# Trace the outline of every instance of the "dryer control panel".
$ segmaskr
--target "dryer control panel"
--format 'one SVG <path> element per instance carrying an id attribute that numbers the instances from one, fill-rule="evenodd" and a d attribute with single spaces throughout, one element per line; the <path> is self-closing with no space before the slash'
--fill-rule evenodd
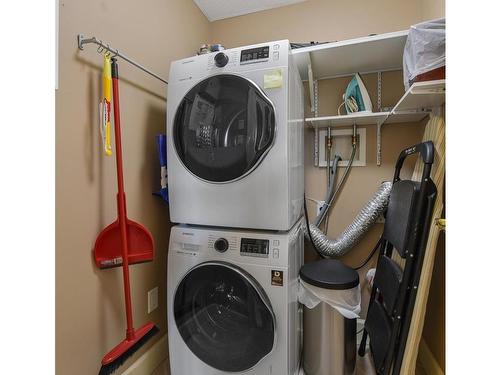
<path id="1" fill-rule="evenodd" d="M 267 61 L 269 57 L 269 46 L 263 46 L 265 47 L 261 47 L 243 50 L 241 51 L 240 60 L 240 64 L 245 64 L 259 62 L 263 61 Z"/>
<path id="2" fill-rule="evenodd" d="M 172 62 L 169 77 L 169 93 L 173 90 L 173 86 L 177 84 L 185 85 L 189 86 L 207 77 L 207 75 L 224 73 L 235 74 L 240 74 L 257 82 L 261 80 L 251 76 L 247 73 L 251 72 L 257 75 L 258 70 L 262 68 L 267 69 L 286 68 L 290 65 L 291 53 L 289 40 L 279 40 L 270 42 L 262 43 L 241 47 L 232 48 L 224 50 L 190 57 Z"/>

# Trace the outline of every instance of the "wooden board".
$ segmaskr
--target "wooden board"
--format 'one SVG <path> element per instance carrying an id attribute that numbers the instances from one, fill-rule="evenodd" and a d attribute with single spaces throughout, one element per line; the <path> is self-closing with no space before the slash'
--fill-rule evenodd
<path id="1" fill-rule="evenodd" d="M 434 265 L 434 261 L 441 227 L 434 223 L 435 219 L 441 218 L 444 205 L 443 197 L 444 189 L 445 159 L 445 128 L 444 117 L 432 115 L 426 127 L 422 141 L 433 140 L 435 148 L 435 159 L 431 175 L 438 192 L 433 213 L 433 223 L 431 226 L 424 259 L 420 282 L 407 341 L 402 365 L 400 374 L 405 375 L 414 375 L 416 367 L 417 359 L 425 318 L 427 303 Z M 422 172 L 423 164 L 420 159 L 416 165 L 412 179 L 418 179 Z"/>

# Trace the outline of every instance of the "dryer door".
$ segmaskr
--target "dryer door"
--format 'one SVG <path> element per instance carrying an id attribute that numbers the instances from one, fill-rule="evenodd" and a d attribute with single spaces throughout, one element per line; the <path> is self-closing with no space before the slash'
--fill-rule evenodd
<path id="1" fill-rule="evenodd" d="M 175 115 L 172 135 L 177 154 L 186 168 L 196 176 L 206 181 L 218 183 L 236 180 L 251 172 L 259 164 L 271 147 L 274 141 L 276 124 L 274 106 L 261 89 L 251 81 L 236 75 L 222 74 L 210 77 L 200 82 L 187 93 L 180 104 Z"/>
<path id="2" fill-rule="evenodd" d="M 239 267 L 223 262 L 205 262 L 191 269 L 178 286 L 174 298 L 174 318 L 180 334 L 186 344 L 195 355 L 206 364 L 221 371 L 238 372 L 250 369 L 272 351 L 275 340 L 275 316 L 265 292 L 253 277 Z"/>

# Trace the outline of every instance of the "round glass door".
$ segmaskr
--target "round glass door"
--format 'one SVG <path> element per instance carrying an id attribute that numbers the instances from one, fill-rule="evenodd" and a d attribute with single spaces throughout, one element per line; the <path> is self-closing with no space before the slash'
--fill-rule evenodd
<path id="1" fill-rule="evenodd" d="M 200 265 L 191 270 L 180 283 L 174 296 L 174 316 L 179 333 L 188 347 L 197 357 L 208 365 L 221 371 L 238 372 L 248 370 L 254 366 L 273 349 L 275 334 L 275 317 L 267 297 L 257 282 L 245 271 L 232 265 L 220 262 L 208 262 Z"/>
<path id="2" fill-rule="evenodd" d="M 235 75 L 223 74 L 210 77 L 200 82 L 187 93 L 179 105 L 174 119 L 173 134 L 176 151 L 184 166 L 198 177 L 210 182 L 226 182 L 238 179 L 249 173 L 259 164 L 274 142 L 276 124 L 274 106 L 257 85 L 246 79 Z"/>

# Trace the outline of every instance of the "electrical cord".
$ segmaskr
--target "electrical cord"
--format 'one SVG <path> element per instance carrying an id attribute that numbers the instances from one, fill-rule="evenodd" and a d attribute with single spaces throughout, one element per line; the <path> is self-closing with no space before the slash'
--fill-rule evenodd
<path id="1" fill-rule="evenodd" d="M 370 260 L 374 255 L 378 249 L 382 241 L 382 236 L 381 236 L 367 258 L 362 262 L 362 264 L 354 268 L 356 271 L 364 267 Z"/>
<path id="2" fill-rule="evenodd" d="M 338 115 L 341 115 L 341 110 L 342 106 L 345 106 L 346 114 L 357 112 L 359 111 L 359 108 L 357 103 L 354 97 L 351 96 L 343 101 L 339 106 L 337 110 Z"/>

